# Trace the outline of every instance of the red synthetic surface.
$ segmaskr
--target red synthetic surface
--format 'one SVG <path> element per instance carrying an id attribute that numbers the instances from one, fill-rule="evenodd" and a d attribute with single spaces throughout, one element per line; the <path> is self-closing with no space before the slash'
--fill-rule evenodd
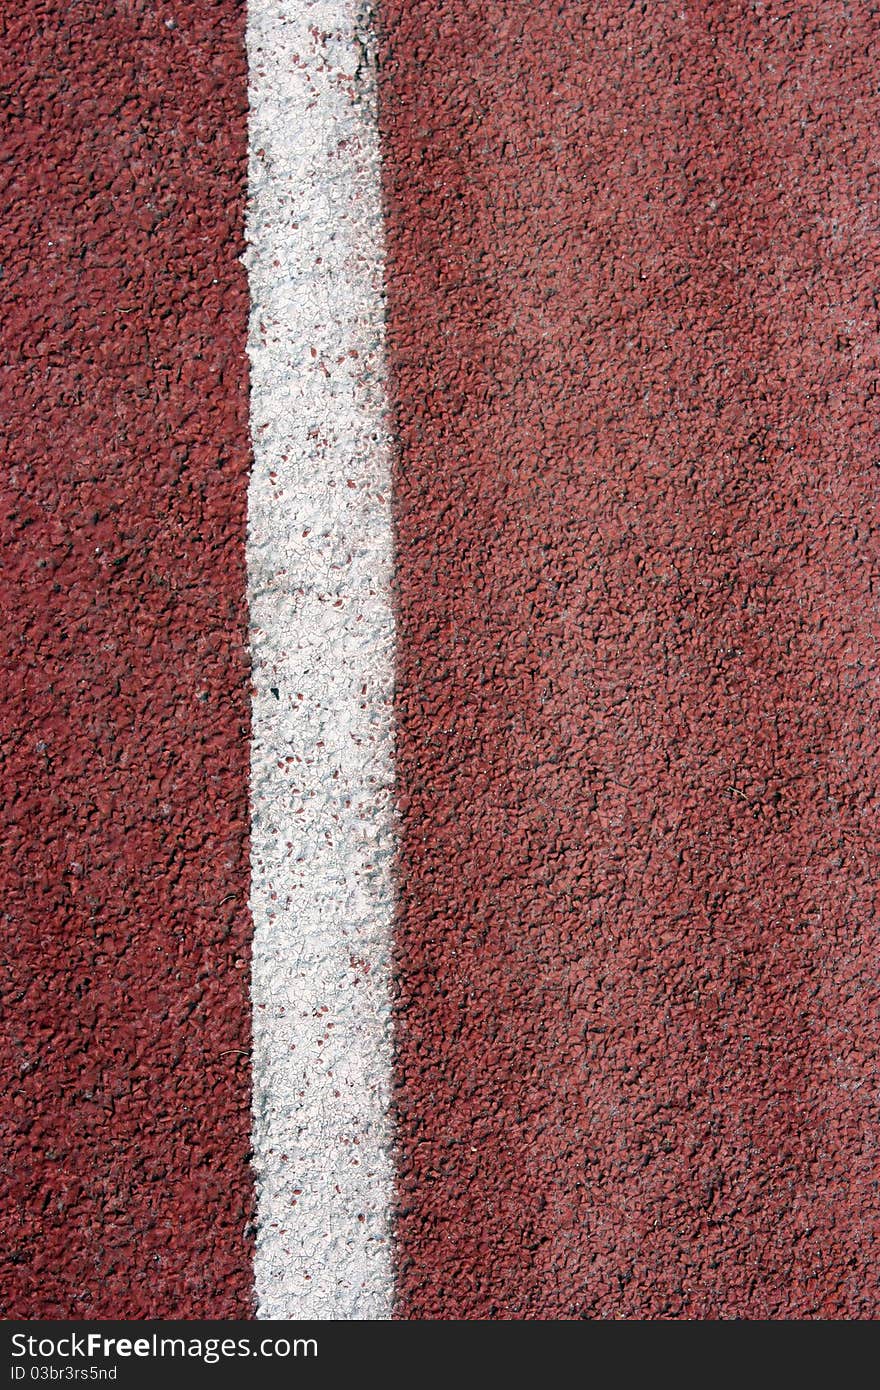
<path id="1" fill-rule="evenodd" d="M 397 745 L 403 810 L 396 1091 L 400 1142 L 400 1314 L 410 1317 L 880 1316 L 878 1229 L 878 536 L 878 197 L 880 22 L 868 4 L 524 4 L 494 0 L 384 0 L 381 89 L 389 247 L 390 348 L 400 449 L 396 480 L 400 650 Z"/>
<path id="2" fill-rule="evenodd" d="M 251 1310 L 248 1045 L 247 782 L 249 716 L 245 639 L 244 516 L 248 454 L 245 340 L 247 289 L 241 254 L 246 165 L 245 9 L 237 0 L 104 3 L 37 0 L 6 10 L 0 26 L 4 73 L 3 269 L 5 365 L 0 384 L 6 451 L 2 472 L 2 639 L 8 672 L 0 713 L 2 745 L 3 1076 L 0 1310 L 6 1316 L 241 1316 Z"/>

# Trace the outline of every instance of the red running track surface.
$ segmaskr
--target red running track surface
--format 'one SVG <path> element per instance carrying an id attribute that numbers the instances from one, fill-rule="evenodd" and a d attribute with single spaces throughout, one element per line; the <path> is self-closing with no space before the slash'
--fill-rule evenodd
<path id="1" fill-rule="evenodd" d="M 497 0 L 383 0 L 380 86 L 388 225 L 389 342 L 399 449 L 396 478 L 399 614 L 398 764 L 402 803 L 397 1019 L 400 1311 L 403 1317 L 856 1317 L 880 1315 L 878 1240 L 878 490 L 878 197 L 880 26 L 869 4 L 508 4 Z"/>
<path id="2" fill-rule="evenodd" d="M 2 642 L 8 671 L 0 712 L 3 783 L 0 877 L 4 931 L 0 1309 L 6 1317 L 221 1317 L 250 1313 L 252 1284 L 249 1078 L 247 799 L 248 713 L 243 517 L 249 461 L 245 343 L 248 301 L 241 255 L 246 168 L 245 8 L 236 0 L 177 0 L 173 7 L 36 0 L 5 11 L 0 42 L 4 74 L 3 268 L 5 361 L 0 388 L 4 420 Z"/>
<path id="3" fill-rule="evenodd" d="M 399 1313 L 405 1317 L 877 1316 L 877 493 L 878 25 L 867 6 L 550 6 L 384 0 L 381 84 L 389 240 L 390 348 L 398 439 L 400 911 L 398 942 Z M 251 1311 L 247 957 L 247 696 L 243 548 L 247 446 L 244 276 L 240 263 L 245 164 L 244 8 L 235 0 L 174 6 L 175 29 L 150 4 L 68 6 L 44 0 L 5 22 L 4 378 L 3 639 L 10 675 L 2 700 L 5 1107 L 0 1302 L 7 1316 L 227 1316 Z"/>

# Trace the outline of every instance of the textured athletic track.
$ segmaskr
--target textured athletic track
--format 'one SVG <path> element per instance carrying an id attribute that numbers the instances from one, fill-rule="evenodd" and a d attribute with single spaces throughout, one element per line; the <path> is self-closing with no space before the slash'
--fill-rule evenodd
<path id="1" fill-rule="evenodd" d="M 395 957 L 396 1310 L 404 1318 L 877 1317 L 878 1289 L 878 431 L 880 19 L 867 3 L 647 5 L 383 0 L 377 12 L 396 545 L 398 892 Z M 2 837 L 4 1069 L 0 1305 L 7 1316 L 248 1316 L 254 1308 L 248 788 L 250 719 L 245 544 L 248 475 L 247 284 L 242 263 L 247 168 L 244 4 L 38 3 L 2 22 L 4 82 L 3 555 Z"/>
<path id="2" fill-rule="evenodd" d="M 517 4 L 486 0 L 385 0 L 381 74 L 390 310 L 388 341 L 397 419 L 398 777 L 402 801 L 397 1031 L 400 1307 L 407 1317 L 852 1317 L 878 1314 L 878 573 L 878 16 L 869 4 Z"/>
<path id="3" fill-rule="evenodd" d="M 243 531 L 249 461 L 246 339 L 248 296 L 242 253 L 246 183 L 246 76 L 240 3 L 106 4 L 35 0 L 0 23 L 4 94 L 2 264 L 4 366 L 0 391 L 4 419 L 2 633 L 7 680 L 2 694 L 3 1128 L 0 1305 L 7 1317 L 247 1316 L 252 1306 L 247 868 L 249 703 Z"/>

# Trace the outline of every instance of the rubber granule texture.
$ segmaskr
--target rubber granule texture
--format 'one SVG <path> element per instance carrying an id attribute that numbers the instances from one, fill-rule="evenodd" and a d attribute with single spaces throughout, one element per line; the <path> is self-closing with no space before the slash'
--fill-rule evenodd
<path id="1" fill-rule="evenodd" d="M 7 1317 L 224 1317 L 249 1315 L 252 1305 L 252 1191 L 249 1173 L 247 776 L 249 719 L 246 651 L 244 533 L 248 446 L 246 357 L 247 291 L 241 256 L 246 164 L 244 8 L 237 0 L 103 3 L 36 0 L 2 19 L 5 91 L 3 263 L 5 366 L 0 387 L 7 455 L 3 468 L 3 645 L 9 673 L 2 699 L 2 860 L 4 1071 L 0 1307 Z"/>
<path id="2" fill-rule="evenodd" d="M 402 834 L 397 945 L 398 1314 L 412 1318 L 874 1317 L 878 1315 L 878 669 L 878 187 L 880 28 L 869 4 L 507 4 L 494 0 L 383 0 L 380 84 L 388 226 L 389 347 L 399 452 L 395 477 L 399 599 L 398 758 Z"/>

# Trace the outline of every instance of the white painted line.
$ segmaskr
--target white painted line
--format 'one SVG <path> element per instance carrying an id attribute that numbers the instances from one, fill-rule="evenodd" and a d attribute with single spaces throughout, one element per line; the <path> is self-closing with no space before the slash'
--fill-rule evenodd
<path id="1" fill-rule="evenodd" d="M 253 1146 L 259 1211 L 255 1279 L 259 1316 L 269 1318 L 386 1318 L 392 1306 L 390 1215 L 393 1177 L 388 1122 L 391 1056 L 389 965 L 393 904 L 392 702 L 394 633 L 391 601 L 390 447 L 385 417 L 382 226 L 374 60 L 368 16 L 357 0 L 249 0 L 247 37 L 250 72 L 248 265 L 252 305 L 249 342 L 254 470 L 249 494 L 248 569 L 254 695 L 251 773 L 254 1055 Z"/>

